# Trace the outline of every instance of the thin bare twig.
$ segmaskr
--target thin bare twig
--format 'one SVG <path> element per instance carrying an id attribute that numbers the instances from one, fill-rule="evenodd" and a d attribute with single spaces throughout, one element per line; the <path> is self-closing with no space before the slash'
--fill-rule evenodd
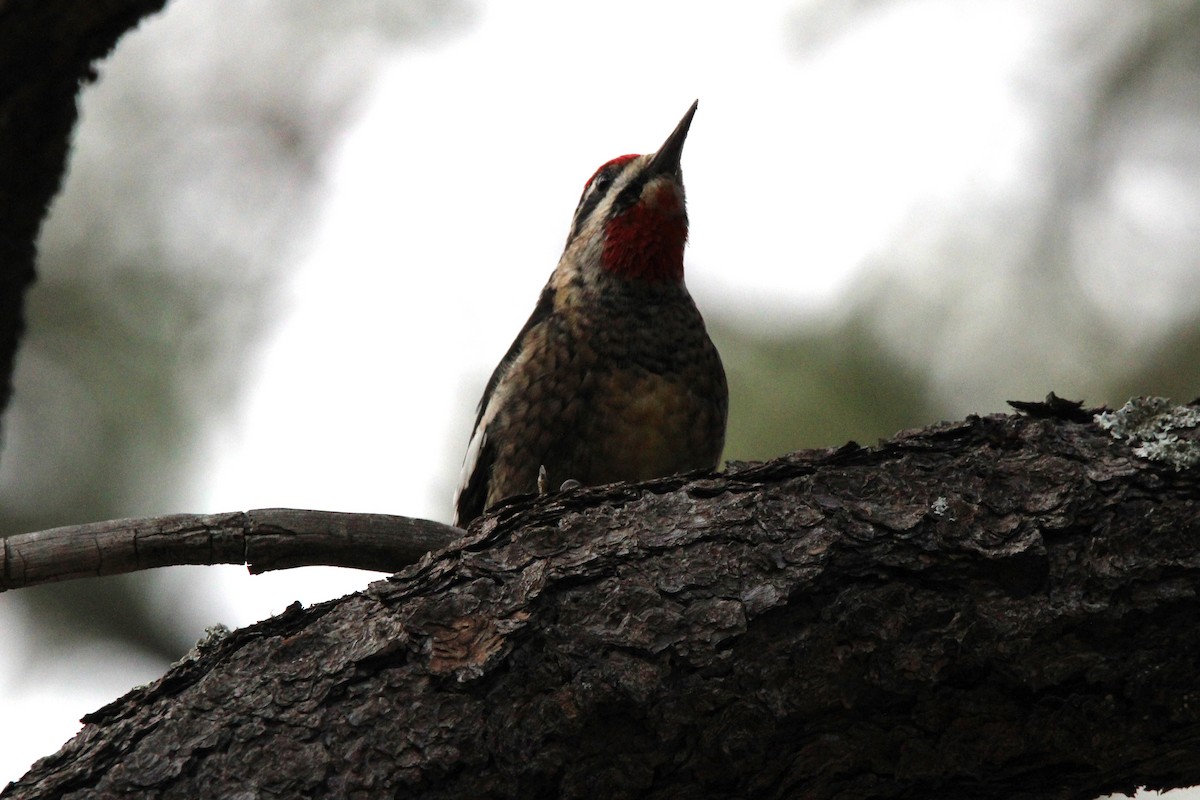
<path id="1" fill-rule="evenodd" d="M 428 520 L 389 515 L 289 509 L 262 509 L 206 515 L 181 514 L 150 518 L 113 520 L 65 527 L 7 537 L 0 552 L 0 591 L 71 579 L 127 573 L 157 567 L 190 564 L 246 564 L 252 574 L 278 569 L 317 565 L 348 567 L 392 573 L 420 559 L 427 551 L 440 549 L 464 535 L 463 529 Z"/>

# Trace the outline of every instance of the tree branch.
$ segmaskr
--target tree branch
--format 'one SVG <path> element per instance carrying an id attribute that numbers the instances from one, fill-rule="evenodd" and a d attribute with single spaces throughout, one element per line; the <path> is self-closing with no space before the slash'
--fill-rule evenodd
<path id="1" fill-rule="evenodd" d="M 417 561 L 429 551 L 443 548 L 466 533 L 459 528 L 431 521 L 400 516 L 285 509 L 261 509 L 253 511 L 206 515 L 183 514 L 154 518 L 116 520 L 64 527 L 7 537 L 0 555 L 0 591 L 77 578 L 111 575 L 158 567 L 188 564 L 247 564 L 251 573 L 302 566 L 321 565 L 349 567 L 391 573 Z"/>
<path id="2" fill-rule="evenodd" d="M 11 377 L 17 345 L 24 329 L 24 295 L 34 278 L 35 243 L 48 206 L 59 186 L 65 167 L 71 132 L 77 118 L 77 95 L 80 86 L 95 77 L 91 62 L 106 55 L 120 36 L 143 17 L 161 9 L 165 0 L 112 0 L 100 3 L 71 0 L 6 0 L 0 3 L 0 413 L 6 408 L 11 392 Z"/>
<path id="3" fill-rule="evenodd" d="M 512 503 L 485 517 L 458 543 L 355 595 L 277 617 L 201 645 L 163 677 L 88 716 L 81 734 L 0 794 L 3 798 L 228 796 L 247 791 L 284 798 L 324 796 L 521 797 L 1093 798 L 1106 792 L 1200 784 L 1200 469 L 1175 458 L 1197 444 L 1197 416 L 1186 408 L 1101 416 L 1102 424 L 992 415 L 901 434 L 877 447 L 803 452 L 764 464 L 735 465 L 725 474 L 576 490 Z"/>

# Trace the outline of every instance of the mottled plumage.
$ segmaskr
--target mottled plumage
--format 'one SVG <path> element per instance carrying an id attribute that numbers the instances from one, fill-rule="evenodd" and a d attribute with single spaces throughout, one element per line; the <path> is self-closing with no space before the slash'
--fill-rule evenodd
<path id="1" fill-rule="evenodd" d="M 455 523 L 463 526 L 504 497 L 536 491 L 539 468 L 544 467 L 552 488 L 571 478 L 587 485 L 644 479 L 716 466 L 723 447 L 728 394 L 723 368 L 700 315 L 683 282 L 683 248 L 688 228 L 679 158 L 695 105 L 656 154 L 618 157 L 601 167 L 589 180 L 580 199 L 566 247 L 533 312 L 485 386 L 455 503 Z"/>

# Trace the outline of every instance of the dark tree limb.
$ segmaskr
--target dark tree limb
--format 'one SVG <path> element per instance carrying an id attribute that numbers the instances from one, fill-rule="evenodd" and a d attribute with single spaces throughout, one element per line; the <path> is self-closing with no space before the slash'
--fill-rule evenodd
<path id="1" fill-rule="evenodd" d="M 88 716 L 82 733 L 3 793 L 6 798 L 275 796 L 533 797 L 1092 798 L 1109 791 L 1200 784 L 1200 472 L 1141 457 L 1134 443 L 1097 424 L 994 415 L 902 434 L 876 448 L 805 452 L 761 465 L 736 465 L 725 474 L 574 491 L 508 505 L 474 525 L 470 537 L 361 593 L 275 618 L 204 644 L 159 680 Z M 1195 447 L 1195 425 L 1168 434 Z"/>
<path id="2" fill-rule="evenodd" d="M 11 392 L 11 377 L 15 354 L 23 329 L 25 292 L 34 279 L 35 244 L 47 209 L 64 173 L 71 133 L 77 118 L 76 96 L 80 85 L 94 77 L 92 62 L 108 54 L 120 36 L 144 17 L 161 9 L 166 0 L 107 0 L 103 2 L 81 2 L 77 0 L 6 0 L 0 3 L 0 413 L 7 405 Z"/>
<path id="3" fill-rule="evenodd" d="M 459 528 L 427 520 L 380 514 L 360 514 L 288 509 L 262 509 L 245 512 L 205 515 L 182 514 L 155 518 L 112 520 L 11 536 L 0 541 L 0 591 L 70 579 L 120 574 L 151 568 L 187 564 L 247 564 L 251 573 L 313 565 L 349 567 L 391 573 L 417 561 L 427 552 L 447 546 L 465 533 Z"/>

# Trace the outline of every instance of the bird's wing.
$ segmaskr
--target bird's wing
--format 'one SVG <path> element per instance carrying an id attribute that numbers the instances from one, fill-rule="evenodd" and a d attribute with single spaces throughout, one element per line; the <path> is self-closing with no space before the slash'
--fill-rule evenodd
<path id="1" fill-rule="evenodd" d="M 454 499 L 454 524 L 462 527 L 483 513 L 488 491 L 488 486 L 495 456 L 495 447 L 488 441 L 487 430 L 488 424 L 495 414 L 495 409 L 490 408 L 496 389 L 524 348 L 526 337 L 553 312 L 555 291 L 552 285 L 548 283 L 542 292 L 534 310 L 491 375 L 478 405 L 475 424 L 464 460 L 459 486 Z"/>

